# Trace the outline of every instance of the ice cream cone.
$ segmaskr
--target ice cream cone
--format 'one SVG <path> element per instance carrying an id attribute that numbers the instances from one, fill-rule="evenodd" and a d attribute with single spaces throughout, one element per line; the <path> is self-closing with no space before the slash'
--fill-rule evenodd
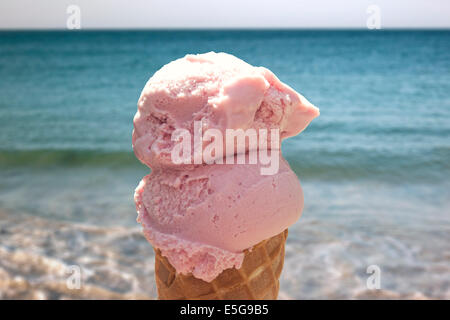
<path id="1" fill-rule="evenodd" d="M 288 229 L 271 238 L 262 241 L 256 245 L 250 250 L 245 250 L 245 255 L 241 269 L 232 268 L 224 270 L 218 277 L 211 282 L 207 282 L 200 279 L 196 278 L 191 274 L 185 275 L 177 273 L 175 269 L 164 256 L 162 256 L 160 250 L 155 249 L 155 275 L 159 299 L 164 300 L 194 300 L 198 299 L 211 300 L 245 300 L 249 299 L 254 300 L 272 300 L 277 299 L 279 288 L 279 278 L 284 264 L 285 248 L 285 244 L 288 233 Z"/>

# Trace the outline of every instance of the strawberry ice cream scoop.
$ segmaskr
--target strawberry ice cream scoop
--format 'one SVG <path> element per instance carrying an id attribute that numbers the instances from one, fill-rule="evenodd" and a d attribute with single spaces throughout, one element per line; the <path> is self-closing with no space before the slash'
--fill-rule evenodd
<path id="1" fill-rule="evenodd" d="M 152 173 L 142 179 L 134 194 L 139 221 L 143 226 L 145 236 L 154 247 L 159 249 L 179 273 L 191 273 L 196 277 L 210 282 L 227 268 L 240 268 L 244 257 L 243 251 L 282 232 L 299 218 L 303 208 L 303 195 L 299 180 L 281 155 L 280 148 L 281 140 L 299 133 L 319 114 L 319 110 L 298 93 L 283 83 L 268 69 L 252 66 L 229 54 L 211 52 L 198 55 L 189 55 L 165 65 L 151 77 L 143 89 L 138 104 L 138 110 L 134 118 L 133 149 L 138 159 L 152 169 Z M 258 142 L 267 138 L 266 145 L 277 164 L 275 171 L 267 175 L 262 173 L 266 163 L 259 158 L 257 163 L 245 162 L 239 165 L 236 159 L 241 155 L 249 155 L 253 147 L 261 156 L 264 146 L 247 144 L 243 150 L 225 147 L 224 153 L 215 153 L 216 160 L 229 156 L 235 160 L 232 164 L 203 162 L 204 158 L 198 163 L 174 163 L 173 152 L 178 145 L 173 138 L 175 132 L 182 130 L 188 133 L 189 139 L 195 140 L 199 124 L 204 133 L 213 128 L 226 140 L 226 132 L 230 129 L 256 132 Z M 195 148 L 187 153 L 188 160 L 194 156 Z M 206 150 L 203 138 L 200 143 L 201 153 Z M 279 132 L 272 137 L 269 131 Z"/>
<path id="2" fill-rule="evenodd" d="M 226 165 L 206 165 L 190 170 L 155 170 L 141 181 L 135 192 L 135 200 L 138 213 L 138 220 L 142 223 L 146 237 L 154 247 L 159 248 L 179 273 L 190 273 L 206 281 L 211 281 L 225 269 L 232 267 L 239 268 L 243 258 L 243 250 L 251 247 L 261 241 L 282 232 L 299 218 L 303 207 L 303 193 L 298 179 L 285 160 L 281 157 L 278 175 L 260 175 L 259 165 L 246 164 Z"/>
<path id="3" fill-rule="evenodd" d="M 225 135 L 225 129 L 256 129 L 258 134 L 260 129 L 279 129 L 279 140 L 298 134 L 309 124 L 311 120 L 319 115 L 319 110 L 304 97 L 282 82 L 269 70 L 263 67 L 255 67 L 229 54 L 209 52 L 205 54 L 187 55 L 164 66 L 151 77 L 145 86 L 138 102 L 138 110 L 134 118 L 133 145 L 134 151 L 139 160 L 150 167 L 165 166 L 174 166 L 171 153 L 176 143 L 172 139 L 172 134 L 177 129 L 186 129 L 194 136 L 194 121 L 201 121 L 203 130 L 218 129 Z M 225 149 L 225 154 L 234 154 L 235 150 Z M 280 140 L 274 147 L 279 148 Z M 269 147 L 272 148 L 269 140 Z"/>

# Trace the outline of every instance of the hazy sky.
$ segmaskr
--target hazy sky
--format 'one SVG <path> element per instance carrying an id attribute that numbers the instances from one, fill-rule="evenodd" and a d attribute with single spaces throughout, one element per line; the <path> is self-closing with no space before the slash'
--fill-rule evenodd
<path id="1" fill-rule="evenodd" d="M 67 7 L 72 4 L 79 6 L 81 13 L 81 29 L 98 28 L 230 28 L 245 27 L 249 28 L 292 27 L 306 28 L 339 27 L 365 28 L 367 19 L 369 15 L 366 11 L 369 5 L 376 4 L 381 10 L 381 28 L 450 28 L 450 0 L 444 0 L 293 0 L 258 0 L 254 1 L 234 0 L 113 0 L 0 0 L 0 28 L 66 28 Z"/>

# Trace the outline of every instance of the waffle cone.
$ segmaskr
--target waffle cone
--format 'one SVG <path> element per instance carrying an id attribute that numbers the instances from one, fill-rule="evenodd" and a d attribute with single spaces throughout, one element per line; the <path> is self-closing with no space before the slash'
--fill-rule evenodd
<path id="1" fill-rule="evenodd" d="M 285 231 L 271 238 L 262 241 L 256 245 L 250 250 L 245 250 L 245 255 L 241 269 L 232 268 L 224 270 L 220 275 L 211 282 L 206 282 L 200 279 L 196 278 L 191 274 L 185 275 L 177 273 L 175 269 L 166 258 L 162 256 L 160 250 L 155 249 L 155 276 L 158 292 L 159 299 L 164 300 L 194 300 L 198 299 L 207 300 L 273 300 L 277 299 L 279 288 L 279 278 L 284 264 L 285 246 L 288 230 Z"/>

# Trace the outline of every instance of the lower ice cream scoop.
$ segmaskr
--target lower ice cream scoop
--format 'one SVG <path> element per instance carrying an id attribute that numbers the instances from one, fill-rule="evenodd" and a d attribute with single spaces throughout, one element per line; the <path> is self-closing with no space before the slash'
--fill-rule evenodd
<path id="1" fill-rule="evenodd" d="M 160 249 L 162 253 L 180 273 L 191 273 L 198 278 L 208 281 L 212 280 L 225 269 L 233 267 L 239 268 L 242 262 L 244 250 L 283 231 L 300 217 L 303 207 L 303 195 L 299 180 L 286 161 L 281 156 L 279 172 L 274 175 L 260 175 L 260 165 L 248 164 L 222 165 L 208 165 L 185 171 L 156 170 L 142 179 L 135 193 L 135 200 L 138 213 L 138 219 L 144 228 L 144 233 L 153 246 Z"/>

